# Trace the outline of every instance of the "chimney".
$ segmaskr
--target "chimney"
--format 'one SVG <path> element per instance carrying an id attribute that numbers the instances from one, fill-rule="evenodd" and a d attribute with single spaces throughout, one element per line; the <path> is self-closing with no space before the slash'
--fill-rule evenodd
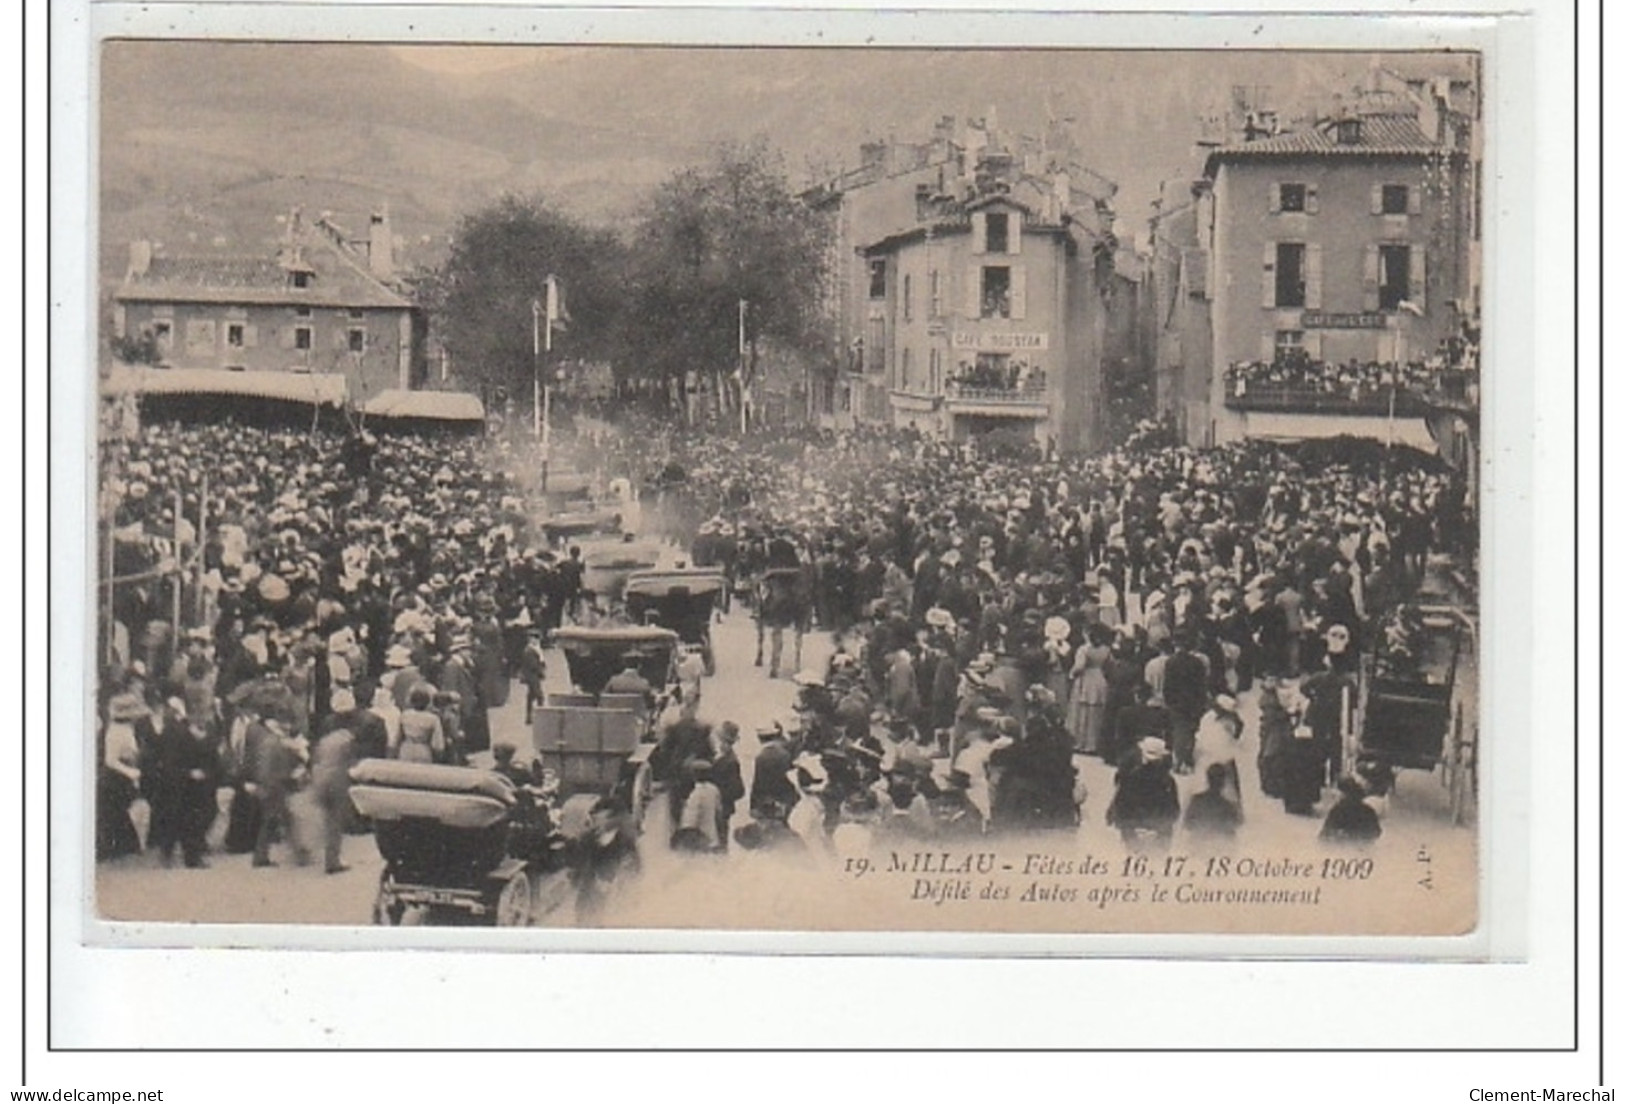
<path id="1" fill-rule="evenodd" d="M 126 279 L 131 279 L 143 276 L 149 271 L 153 255 L 153 244 L 147 240 L 130 241 L 129 248 L 129 261 Z"/>
<path id="2" fill-rule="evenodd" d="M 373 276 L 382 281 L 387 282 L 393 279 L 394 271 L 393 239 L 388 220 L 387 207 L 371 214 L 368 248 L 369 267 Z"/>

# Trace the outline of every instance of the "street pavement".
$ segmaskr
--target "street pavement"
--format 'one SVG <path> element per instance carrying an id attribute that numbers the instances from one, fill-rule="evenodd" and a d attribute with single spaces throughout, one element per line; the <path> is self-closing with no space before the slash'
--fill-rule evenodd
<path id="1" fill-rule="evenodd" d="M 370 836 L 350 836 L 344 843 L 347 872 L 327 876 L 319 864 L 299 868 L 282 847 L 283 866 L 253 870 L 246 855 L 213 854 L 208 869 L 162 868 L 151 854 L 98 864 L 95 880 L 97 908 L 103 918 L 136 921 L 293 923 L 367 925 L 382 863 Z M 796 927 L 809 908 L 831 917 L 828 879 L 802 877 L 777 857 L 735 850 L 723 857 L 676 855 L 661 845 L 664 832 L 651 822 L 644 838 L 644 873 L 619 914 L 612 908 L 603 923 L 679 927 L 727 925 L 737 916 L 756 926 Z M 789 716 L 795 692 L 791 666 L 776 681 L 754 665 L 755 634 L 747 613 L 738 608 L 713 631 L 719 673 L 704 684 L 701 712 L 703 720 L 738 722 L 742 735 L 738 750 L 748 784 L 757 749 L 756 727 Z M 1424 847 L 1440 866 L 1467 873 L 1476 870 L 1473 828 L 1451 825 L 1447 793 L 1438 773 L 1402 772 L 1373 853 L 1408 860 Z M 1257 786 L 1257 695 L 1244 694 L 1239 703 L 1246 726 L 1239 750 L 1246 839 L 1258 841 L 1272 854 L 1315 854 L 1320 819 L 1288 816 L 1278 802 L 1264 797 Z M 1074 846 L 1080 853 L 1121 856 L 1116 833 L 1103 822 L 1112 791 L 1112 768 L 1091 757 L 1076 758 L 1088 792 Z M 527 758 L 532 739 L 523 718 L 523 699 L 517 683 L 507 705 L 493 713 L 493 737 L 513 741 Z M 822 670 L 833 647 L 828 634 L 812 633 L 806 638 L 802 667 Z M 567 690 L 564 658 L 556 652 L 549 657 L 549 689 Z M 315 817 L 307 807 L 301 820 L 316 851 Z M 1199 779 L 1179 777 L 1183 800 L 1200 788 Z M 1068 841 L 1047 837 L 1047 850 L 1063 851 Z M 569 913 L 559 913 L 553 922 L 570 924 Z M 1328 807 L 1334 795 L 1329 792 L 1319 808 Z"/>

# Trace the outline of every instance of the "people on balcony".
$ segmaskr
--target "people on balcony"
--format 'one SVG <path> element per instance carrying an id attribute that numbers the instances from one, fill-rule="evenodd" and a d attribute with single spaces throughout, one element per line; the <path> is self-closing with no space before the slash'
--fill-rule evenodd
<path id="1" fill-rule="evenodd" d="M 1046 376 L 1043 368 L 1018 359 L 999 357 L 986 357 L 973 362 L 961 362 L 957 371 L 947 379 L 951 390 L 959 391 L 1008 392 L 1016 394 L 1039 395 L 1046 389 Z"/>
<path id="2" fill-rule="evenodd" d="M 1226 371 L 1226 381 L 1228 393 L 1238 398 L 1262 392 L 1358 402 L 1386 394 L 1389 387 L 1396 387 L 1400 393 L 1423 394 L 1435 388 L 1439 369 L 1431 362 L 1416 360 L 1403 364 L 1352 359 L 1344 362 L 1328 362 L 1311 358 L 1299 349 L 1279 353 L 1273 361 L 1234 362 Z"/>

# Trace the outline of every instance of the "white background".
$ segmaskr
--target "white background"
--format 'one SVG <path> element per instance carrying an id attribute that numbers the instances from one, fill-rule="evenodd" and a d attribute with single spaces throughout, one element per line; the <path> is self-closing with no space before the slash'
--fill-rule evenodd
<path id="1" fill-rule="evenodd" d="M 167 1088 L 166 1100 L 253 1100 L 360 1090 L 402 1102 L 481 1092 L 766 1094 L 773 1100 L 818 1094 L 1087 1095 L 1111 1085 L 1157 1101 L 1185 1090 L 1251 1099 L 1468 1099 L 1468 1089 L 1585 1088 L 1597 1083 L 1598 684 L 1597 495 L 1597 188 L 1595 29 L 1581 24 L 1581 224 L 1574 219 L 1573 14 L 1553 2 L 1488 25 L 1506 96 L 1489 149 L 1500 156 L 1489 342 L 1502 351 L 1486 416 L 1493 517 L 1485 545 L 1506 550 L 1484 612 L 1517 662 L 1496 661 L 1496 726 L 1528 751 L 1498 760 L 1489 850 L 1496 869 L 1491 928 L 1528 930 L 1527 951 L 1492 963 L 1044 960 L 605 954 L 92 950 L 78 945 L 77 809 L 57 801 L 59 856 L 44 853 L 47 709 L 58 746 L 77 747 L 82 731 L 73 663 L 82 646 L 83 390 L 88 281 L 89 36 L 130 17 L 151 34 L 236 26 L 255 36 L 354 35 L 459 39 L 537 34 L 618 40 L 800 41 L 810 35 L 953 43 L 1246 44 L 1428 45 L 1414 35 L 1444 26 L 1387 21 L 1089 22 L 1047 16 L 941 15 L 886 21 L 855 14 L 598 12 L 545 19 L 514 8 L 382 10 L 382 5 L 97 5 L 53 3 L 53 149 L 46 179 L 44 3 L 29 4 L 24 295 L 0 296 L 13 334 L 26 301 L 29 348 L 16 363 L 27 401 L 0 403 L 0 442 L 26 445 L 27 633 L 1 668 L 28 711 L 15 736 L 28 761 L 0 775 L 7 811 L 28 795 L 28 879 L 0 878 L 0 919 L 12 931 L 27 898 L 28 937 L 26 1001 L 4 1002 L 27 1020 L 29 1088 Z M 95 1046 L 925 1047 L 1564 1047 L 1573 1044 L 1576 980 L 1583 1054 L 1157 1055 L 606 1056 L 45 1054 L 45 903 L 50 869 L 57 872 L 53 1041 Z M 1573 784 L 1580 779 L 1580 972 L 1573 977 Z M 1572 638 L 1575 528 L 1580 548 L 1579 657 Z M 1574 338 L 1581 364 L 1578 439 L 1574 435 Z M 1580 451 L 1582 517 L 1573 514 L 1575 448 Z M 0 542 L 0 562 L 19 571 L 16 542 Z M 0 1083 L 21 1076 L 0 1048 Z M 1468 12 L 1472 6 L 1432 1 L 1429 9 Z M 1251 11 L 1304 8 L 1252 0 Z M 1576 290 L 1571 248 L 1583 258 Z"/>

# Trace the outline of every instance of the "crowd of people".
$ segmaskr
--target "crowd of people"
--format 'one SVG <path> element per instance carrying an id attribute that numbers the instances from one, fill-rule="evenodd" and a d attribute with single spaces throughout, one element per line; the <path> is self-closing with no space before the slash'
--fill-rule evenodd
<path id="1" fill-rule="evenodd" d="M 1316 814 L 1331 786 L 1359 805 L 1383 780 L 1340 758 L 1342 717 L 1361 653 L 1422 578 L 1430 550 L 1451 546 L 1473 522 L 1459 480 L 1439 467 L 1360 454 L 1332 464 L 1280 445 L 1253 443 L 1203 451 L 1150 441 L 1089 457 L 982 455 L 975 446 L 889 432 L 704 436 L 637 416 L 578 445 L 578 467 L 643 489 L 644 522 L 724 571 L 746 599 L 777 546 L 809 579 L 800 623 L 834 633 L 837 648 L 826 670 L 802 672 L 797 714 L 764 728 L 748 786 L 734 752 L 738 730 L 679 707 L 656 756 L 679 848 L 708 851 L 779 844 L 843 850 L 892 832 L 923 839 L 1077 827 L 1083 801 L 1076 756 L 1097 756 L 1117 769 L 1106 818 L 1131 846 L 1168 839 L 1176 826 L 1223 836 L 1240 824 L 1237 696 L 1257 690 L 1262 790 L 1294 813 Z M 114 537 L 101 694 L 97 853 L 115 857 L 140 845 L 129 812 L 138 795 L 151 805 L 148 846 L 201 866 L 220 788 L 233 791 L 224 846 L 270 865 L 279 840 L 303 863 L 309 844 L 288 830 L 290 798 L 304 790 L 323 812 L 325 869 L 341 871 L 348 766 L 372 755 L 455 763 L 493 749 L 489 713 L 504 704 L 516 679 L 532 705 L 541 697 L 547 637 L 581 598 L 581 559 L 540 539 L 541 497 L 525 458 L 499 439 L 258 430 L 236 425 L 151 425 L 104 454 L 104 510 Z M 1208 786 L 1182 809 L 1174 776 L 1188 773 Z M 1341 802 L 1327 829 L 1367 819 Z"/>
<path id="2" fill-rule="evenodd" d="M 501 441 L 462 437 L 266 429 L 229 424 L 151 424 L 105 451 L 102 487 L 112 575 L 103 614 L 98 854 L 126 855 L 138 844 L 129 809 L 137 797 L 147 798 L 153 825 L 185 824 L 188 864 L 204 862 L 195 844 L 215 817 L 214 779 L 234 788 L 225 847 L 270 865 L 270 844 L 286 837 L 287 798 L 303 788 L 340 793 L 347 762 L 374 754 L 456 764 L 491 747 L 489 712 L 505 703 L 515 678 L 533 703 L 545 675 L 544 635 L 581 596 L 580 551 L 556 551 L 536 533 L 536 487 L 527 482 L 525 466 Z M 346 753 L 321 746 L 331 733 L 343 733 Z M 328 850 L 346 817 L 334 815 Z"/>
<path id="3" fill-rule="evenodd" d="M 1439 365 L 1416 359 L 1405 363 L 1351 360 L 1340 362 L 1330 362 L 1313 358 L 1303 351 L 1293 351 L 1267 360 L 1233 363 L 1226 371 L 1227 392 L 1239 398 L 1246 396 L 1250 390 L 1283 390 L 1357 402 L 1386 395 L 1390 389 L 1420 395 L 1432 390 L 1438 379 Z"/>
<path id="4" fill-rule="evenodd" d="M 1457 478 L 1417 460 L 1356 449 L 1344 460 L 1261 442 L 1202 452 L 1161 443 L 1082 459 L 978 457 L 975 448 L 896 434 L 752 446 L 733 440 L 668 438 L 643 464 L 680 468 L 688 513 L 700 515 L 693 556 L 746 580 L 760 573 L 773 546 L 790 547 L 808 575 L 806 622 L 836 634 L 836 668 L 804 676 L 802 715 L 782 729 L 793 760 L 837 765 L 797 772 L 781 787 L 777 755 L 755 773 L 776 796 L 753 810 L 803 808 L 815 791 L 830 832 L 848 819 L 889 818 L 942 797 L 961 810 L 944 821 L 989 830 L 1076 825 L 1072 755 L 1095 755 L 1118 768 L 1118 786 L 1106 815 L 1127 839 L 1167 838 L 1180 818 L 1174 774 L 1225 775 L 1193 805 L 1196 824 L 1237 822 L 1215 811 L 1219 801 L 1240 801 L 1234 750 L 1242 729 L 1235 696 L 1257 691 L 1261 787 L 1293 814 L 1313 815 L 1335 785 L 1380 795 L 1387 785 L 1377 764 L 1342 763 L 1343 731 L 1360 659 L 1422 581 L 1430 550 L 1464 548 L 1471 514 Z M 940 768 L 921 779 L 909 774 L 925 758 Z M 940 818 L 909 815 L 903 826 L 920 829 Z"/>
<path id="5" fill-rule="evenodd" d="M 990 356 L 962 362 L 950 377 L 948 382 L 961 388 L 983 390 L 1043 392 L 1046 379 L 1044 370 L 1021 359 L 1004 356 Z"/>

